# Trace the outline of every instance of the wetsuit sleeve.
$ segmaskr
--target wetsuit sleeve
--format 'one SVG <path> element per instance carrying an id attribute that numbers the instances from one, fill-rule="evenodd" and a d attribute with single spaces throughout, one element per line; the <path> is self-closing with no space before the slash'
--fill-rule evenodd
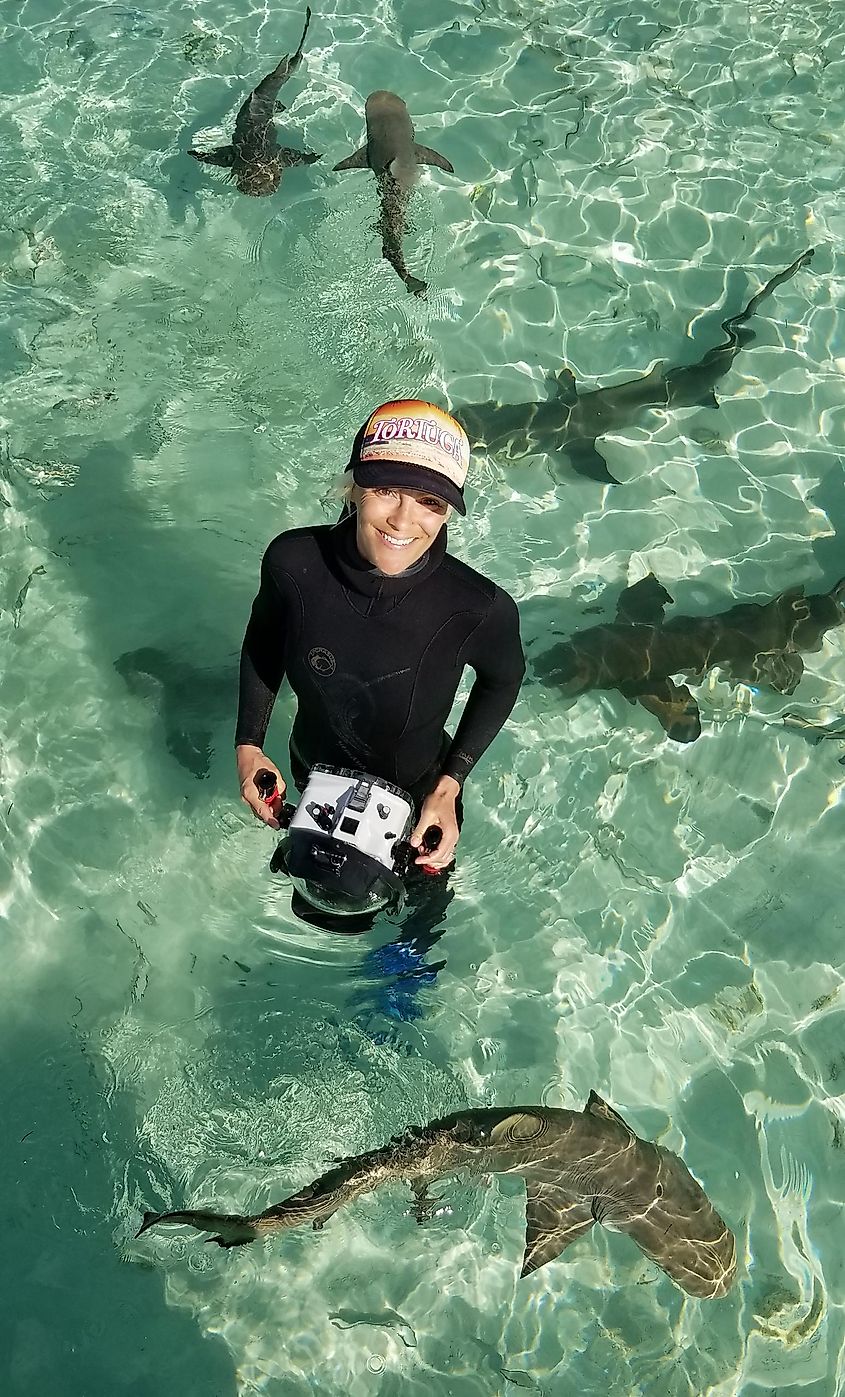
<path id="1" fill-rule="evenodd" d="M 451 776 L 461 784 L 507 720 L 516 701 L 525 670 L 525 663 L 519 632 L 518 610 L 511 596 L 497 588 L 495 600 L 484 620 L 475 630 L 463 658 L 475 671 L 476 676 L 441 774 Z"/>
<path id="2" fill-rule="evenodd" d="M 239 701 L 234 745 L 247 744 L 262 747 L 273 708 L 284 674 L 285 641 L 289 623 L 284 599 L 273 573 L 268 551 L 262 561 L 260 588 L 252 608 L 243 643 L 240 662 Z"/>

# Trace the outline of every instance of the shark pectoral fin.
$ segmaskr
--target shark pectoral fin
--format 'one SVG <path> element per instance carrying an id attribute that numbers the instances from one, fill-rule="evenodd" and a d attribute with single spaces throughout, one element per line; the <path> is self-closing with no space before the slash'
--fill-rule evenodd
<path id="1" fill-rule="evenodd" d="M 233 165 L 235 157 L 234 146 L 228 145 L 211 151 L 203 152 L 191 148 L 188 153 L 199 162 L 229 168 Z"/>
<path id="2" fill-rule="evenodd" d="M 695 741 L 701 734 L 701 721 L 697 703 L 686 685 L 679 686 L 668 679 L 654 682 L 648 690 L 637 695 L 637 700 L 642 707 L 656 716 L 670 739 L 684 743 Z"/>
<path id="3" fill-rule="evenodd" d="M 653 573 L 649 573 L 646 577 L 625 589 L 619 597 L 616 612 L 616 620 L 653 625 L 659 624 L 663 619 L 665 606 L 672 603 L 673 599 Z"/>
<path id="4" fill-rule="evenodd" d="M 365 145 L 333 167 L 334 171 L 343 171 L 353 169 L 361 169 L 368 168 L 368 150 L 366 145 Z"/>
<path id="5" fill-rule="evenodd" d="M 797 686 L 804 673 L 804 662 L 800 655 L 794 652 L 783 651 L 756 655 L 754 663 L 754 678 L 766 683 L 777 692 L 791 694 Z"/>
<path id="6" fill-rule="evenodd" d="M 308 164 L 313 163 L 321 158 L 320 154 L 307 151 L 296 150 L 284 147 L 279 149 L 278 156 L 283 166 L 287 168 L 302 164 Z"/>
<path id="7" fill-rule="evenodd" d="M 572 406 L 577 402 L 577 385 L 575 377 L 571 370 L 565 367 L 557 371 L 546 375 L 548 385 L 553 395 L 556 399 Z"/>
<path id="8" fill-rule="evenodd" d="M 634 1132 L 620 1114 L 616 1111 L 592 1089 L 584 1108 L 584 1114 L 590 1114 L 602 1120 L 622 1126 L 627 1132 L 633 1136 Z"/>
<path id="9" fill-rule="evenodd" d="M 582 1200 L 574 1201 L 563 1190 L 551 1185 L 529 1183 L 527 1187 L 526 1226 L 526 1240 L 520 1276 L 523 1277 L 556 1258 L 573 1242 L 586 1233 L 593 1226 L 594 1220 L 590 1203 Z"/>
<path id="10" fill-rule="evenodd" d="M 608 484 L 619 484 L 618 480 L 610 474 L 606 461 L 596 449 L 594 438 L 580 438 L 565 443 L 564 454 L 576 473 L 599 483 Z"/>
<path id="11" fill-rule="evenodd" d="M 274 104 L 274 111 L 276 114 L 280 114 L 287 110 L 286 106 L 282 102 L 277 100 Z"/>
<path id="12" fill-rule="evenodd" d="M 217 1245 L 223 1249 L 229 1249 L 239 1246 L 248 1244 L 255 1240 L 255 1235 L 240 1235 L 220 1234 L 205 1239 L 207 1243 Z"/>
<path id="13" fill-rule="evenodd" d="M 426 164 L 435 166 L 449 173 L 454 173 L 454 168 L 447 158 L 432 148 L 416 143 L 414 148 L 416 159 L 419 164 Z"/>

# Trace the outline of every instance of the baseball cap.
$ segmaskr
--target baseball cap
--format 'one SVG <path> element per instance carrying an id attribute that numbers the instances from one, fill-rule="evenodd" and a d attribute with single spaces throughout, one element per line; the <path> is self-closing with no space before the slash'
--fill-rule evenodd
<path id="1" fill-rule="evenodd" d="M 459 423 L 442 409 L 421 400 L 397 400 L 383 404 L 372 413 L 357 434 L 349 464 L 355 483 L 363 487 L 397 487 L 429 492 L 451 505 L 462 515 L 466 514 L 463 487 L 469 469 L 470 450 L 468 437 Z"/>

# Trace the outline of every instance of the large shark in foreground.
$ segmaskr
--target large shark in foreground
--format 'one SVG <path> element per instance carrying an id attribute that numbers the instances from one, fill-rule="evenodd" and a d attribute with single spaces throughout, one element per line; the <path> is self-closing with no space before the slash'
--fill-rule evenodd
<path id="1" fill-rule="evenodd" d="M 312 11 L 307 7 L 305 24 L 298 48 L 292 56 L 285 55 L 271 72 L 267 74 L 246 99 L 238 112 L 231 144 L 207 152 L 191 149 L 189 153 L 198 161 L 227 168 L 241 193 L 258 197 L 273 194 L 278 187 L 285 169 L 298 164 L 311 163 L 320 158 L 317 154 L 279 147 L 273 114 L 284 109 L 276 100 L 281 87 L 300 65 Z"/>
<path id="2" fill-rule="evenodd" d="M 660 363 L 644 377 L 578 395 L 573 374 L 566 368 L 553 377 L 553 394 L 546 402 L 460 404 L 450 409 L 466 430 L 474 446 L 485 446 L 490 453 L 514 460 L 528 455 L 564 453 L 575 473 L 602 483 L 618 484 L 595 444 L 600 437 L 637 423 L 646 408 L 719 407 L 713 389 L 728 371 L 740 349 L 754 339 L 755 331 L 746 325 L 764 299 L 810 261 L 815 251 L 809 248 L 785 270 L 772 277 L 739 313 L 721 322 L 728 340 L 708 350 L 698 362 L 666 370 Z"/>
<path id="3" fill-rule="evenodd" d="M 236 1216 L 197 1211 L 146 1212 L 138 1236 L 160 1223 L 184 1224 L 216 1234 L 209 1239 L 224 1248 L 240 1245 L 283 1229 L 309 1224 L 318 1230 L 339 1208 L 386 1182 L 409 1180 L 421 1208 L 425 1203 L 427 1185 L 436 1179 L 463 1169 L 522 1175 L 527 1187 L 526 1238 L 521 1272 L 522 1277 L 553 1260 L 597 1223 L 628 1233 L 647 1256 L 689 1294 L 706 1299 L 724 1295 L 735 1280 L 735 1239 L 681 1160 L 663 1147 L 641 1140 L 612 1108 L 592 1091 L 583 1112 L 534 1106 L 467 1110 L 410 1130 L 379 1150 L 346 1160 L 292 1197 L 253 1216 Z"/>
<path id="4" fill-rule="evenodd" d="M 380 90 L 369 94 L 365 103 L 366 142 L 361 148 L 334 166 L 335 171 L 369 168 L 375 173 L 380 201 L 380 213 L 377 229 L 382 239 L 382 256 L 391 264 L 410 292 L 422 297 L 426 291 L 426 284 L 411 274 L 405 265 L 402 242 L 406 229 L 408 203 L 422 163 L 432 165 L 454 174 L 452 164 L 436 150 L 416 143 L 413 124 L 404 101 L 391 91 Z"/>
<path id="5" fill-rule="evenodd" d="M 763 603 L 741 603 L 716 615 L 663 617 L 664 607 L 673 600 L 652 573 L 620 595 L 615 621 L 576 632 L 567 642 L 554 646 L 532 662 L 533 673 L 543 682 L 573 697 L 591 689 L 616 690 L 654 714 L 672 740 L 690 743 L 702 733 L 698 707 L 687 685 L 674 683 L 673 675 L 701 676 L 717 665 L 733 680 L 765 686 L 788 695 L 794 691 L 804 671 L 801 652 L 819 651 L 826 631 L 845 623 L 845 579 L 826 593 L 806 596 L 801 585 L 790 589 Z"/>

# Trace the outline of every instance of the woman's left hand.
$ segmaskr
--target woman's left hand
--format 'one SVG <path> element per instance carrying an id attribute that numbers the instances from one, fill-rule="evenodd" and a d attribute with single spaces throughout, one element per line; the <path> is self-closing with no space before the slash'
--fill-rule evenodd
<path id="1" fill-rule="evenodd" d="M 456 811 L 456 802 L 461 790 L 459 783 L 451 777 L 442 776 L 433 790 L 424 800 L 419 820 L 410 837 L 410 843 L 420 849 L 424 833 L 432 826 L 438 826 L 442 832 L 440 841 L 436 848 L 429 853 L 423 853 L 414 861 L 418 865 L 425 865 L 439 871 L 446 868 L 452 863 L 459 835 Z"/>

